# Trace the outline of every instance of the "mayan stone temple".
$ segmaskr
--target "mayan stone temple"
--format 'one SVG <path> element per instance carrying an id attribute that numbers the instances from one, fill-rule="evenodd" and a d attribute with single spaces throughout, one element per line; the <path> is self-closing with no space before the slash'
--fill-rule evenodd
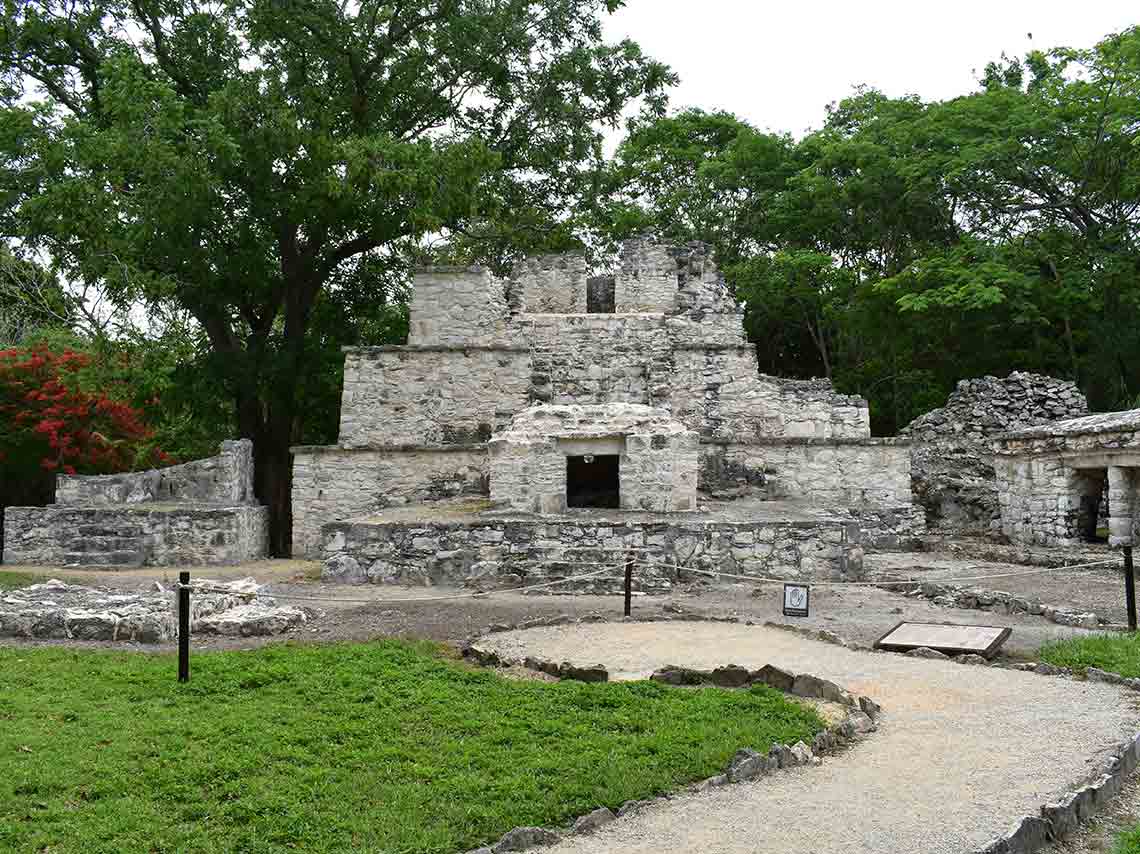
<path id="1" fill-rule="evenodd" d="M 899 439 L 871 439 L 866 401 L 835 393 L 827 381 L 794 381 L 759 375 L 754 349 L 745 341 L 741 311 L 703 245 L 669 248 L 637 239 L 625 244 L 614 276 L 589 277 L 582 256 L 552 256 L 526 261 L 505 281 L 482 268 L 431 268 L 415 275 L 408 345 L 347 349 L 339 441 L 334 447 L 294 447 L 294 555 L 323 558 L 325 578 L 364 582 L 512 583 L 618 560 L 621 550 L 635 550 L 655 566 L 638 572 L 642 589 L 666 588 L 676 578 L 675 565 L 746 574 L 816 579 L 859 575 L 864 547 L 897 548 L 921 528 L 922 513 L 911 504 L 909 443 Z"/>

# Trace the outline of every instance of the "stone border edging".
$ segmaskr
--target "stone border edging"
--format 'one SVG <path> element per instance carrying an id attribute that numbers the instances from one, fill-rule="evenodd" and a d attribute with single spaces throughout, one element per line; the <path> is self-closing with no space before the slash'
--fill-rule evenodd
<path id="1" fill-rule="evenodd" d="M 1005 614 L 1024 613 L 1042 617 L 1056 624 L 1095 630 L 1103 625 L 1109 625 L 1110 621 L 1096 613 L 1071 610 L 1033 601 L 1002 591 L 992 591 L 941 584 L 936 581 L 895 581 L 884 579 L 876 585 L 881 589 L 911 597 L 918 595 L 940 606 L 1003 613 L 996 608 L 1002 605 Z"/>
<path id="2" fill-rule="evenodd" d="M 797 697 L 837 703 L 850 709 L 842 721 L 828 725 L 814 736 L 811 747 L 802 741 L 792 745 L 773 743 L 766 755 L 745 746 L 737 750 L 723 772 L 681 789 L 680 793 L 702 792 L 725 785 L 756 781 L 778 770 L 821 764 L 820 756 L 830 754 L 864 738 L 876 730 L 882 711 L 877 701 L 848 691 L 838 684 L 810 674 L 795 674 L 769 664 L 753 672 L 731 663 L 709 671 L 673 666 L 660 667 L 649 679 L 671 685 L 709 685 L 732 689 L 761 684 Z M 563 679 L 591 682 L 608 682 L 608 670 L 601 664 L 583 668 L 527 656 L 522 660 L 501 657 L 495 651 L 478 648 L 473 637 L 461 647 L 462 656 L 488 667 L 507 667 L 519 665 Z M 467 854 L 498 854 L 525 851 L 558 843 L 564 835 L 541 827 L 517 827 L 504 834 L 496 844 L 473 849 Z M 676 797 L 676 793 L 669 793 L 656 798 L 627 801 L 615 812 L 603 806 L 576 819 L 566 835 L 588 834 L 624 816 Z M 487 634 L 549 626 L 611 622 L 604 615 L 594 614 L 574 620 L 567 615 L 527 620 L 514 625 L 497 624 L 489 627 Z M 695 615 L 649 616 L 645 619 L 623 618 L 619 622 L 709 621 L 739 623 L 739 618 L 711 618 Z"/>

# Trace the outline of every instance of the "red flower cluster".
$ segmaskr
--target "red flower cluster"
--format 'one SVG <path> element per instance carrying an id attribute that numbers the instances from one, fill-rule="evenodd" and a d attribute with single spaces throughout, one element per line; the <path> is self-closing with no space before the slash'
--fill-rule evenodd
<path id="1" fill-rule="evenodd" d="M 77 374 L 91 363 L 89 356 L 70 350 L 55 354 L 42 346 L 29 349 L 0 350 L 0 464 L 7 468 L 24 468 L 36 464 L 43 469 L 68 473 L 109 473 L 128 470 L 141 464 L 162 464 L 170 461 L 168 455 L 153 447 L 153 432 L 143 423 L 140 411 L 126 403 L 79 389 Z"/>

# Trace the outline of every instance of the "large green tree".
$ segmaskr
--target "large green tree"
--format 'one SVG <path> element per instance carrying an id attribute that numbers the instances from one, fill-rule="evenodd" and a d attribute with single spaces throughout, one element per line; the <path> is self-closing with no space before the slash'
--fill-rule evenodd
<path id="1" fill-rule="evenodd" d="M 764 370 L 794 376 L 831 376 L 841 389 L 869 397 L 875 430 L 889 433 L 943 400 L 959 378 L 1026 368 L 1078 380 L 1095 408 L 1135 406 L 1140 389 L 1140 331 L 1134 322 L 1140 299 L 1140 28 L 1108 37 L 1091 49 L 1035 52 L 1020 60 L 1004 59 L 987 67 L 976 91 L 939 103 L 863 89 L 829 108 L 823 127 L 799 140 L 764 134 L 730 115 L 692 111 L 635 124 L 607 172 L 616 190 L 597 216 L 601 231 L 618 237 L 643 228 L 674 239 L 702 239 L 715 244 L 729 281 L 747 304 L 747 328 Z"/>
<path id="2" fill-rule="evenodd" d="M 7 0 L 3 25 L 0 130 L 0 184 L 4 233 L 49 254 L 64 276 L 101 285 L 115 300 L 178 304 L 190 312 L 208 337 L 212 369 L 233 402 L 238 430 L 255 442 L 257 492 L 272 509 L 272 547 L 280 555 L 290 548 L 290 444 L 301 439 L 306 410 L 329 399 L 320 343 L 338 338 L 327 326 L 368 301 L 390 305 L 394 288 L 424 236 L 508 230 L 513 212 L 522 224 L 549 223 L 574 206 L 601 159 L 601 132 L 634 98 L 657 110 L 672 75 L 628 41 L 609 45 L 602 37 L 600 16 L 621 6 L 621 0 L 289 0 L 47 0 L 26 4 Z"/>

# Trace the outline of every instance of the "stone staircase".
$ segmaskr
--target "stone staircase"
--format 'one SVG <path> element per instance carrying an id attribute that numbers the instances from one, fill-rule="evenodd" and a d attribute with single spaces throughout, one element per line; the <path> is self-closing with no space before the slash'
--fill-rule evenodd
<path id="1" fill-rule="evenodd" d="M 141 524 L 120 524 L 113 527 L 94 525 L 80 525 L 72 536 L 65 541 L 64 564 L 69 565 L 111 567 L 142 567 L 146 562 L 151 550 L 150 538 L 145 534 Z"/>

